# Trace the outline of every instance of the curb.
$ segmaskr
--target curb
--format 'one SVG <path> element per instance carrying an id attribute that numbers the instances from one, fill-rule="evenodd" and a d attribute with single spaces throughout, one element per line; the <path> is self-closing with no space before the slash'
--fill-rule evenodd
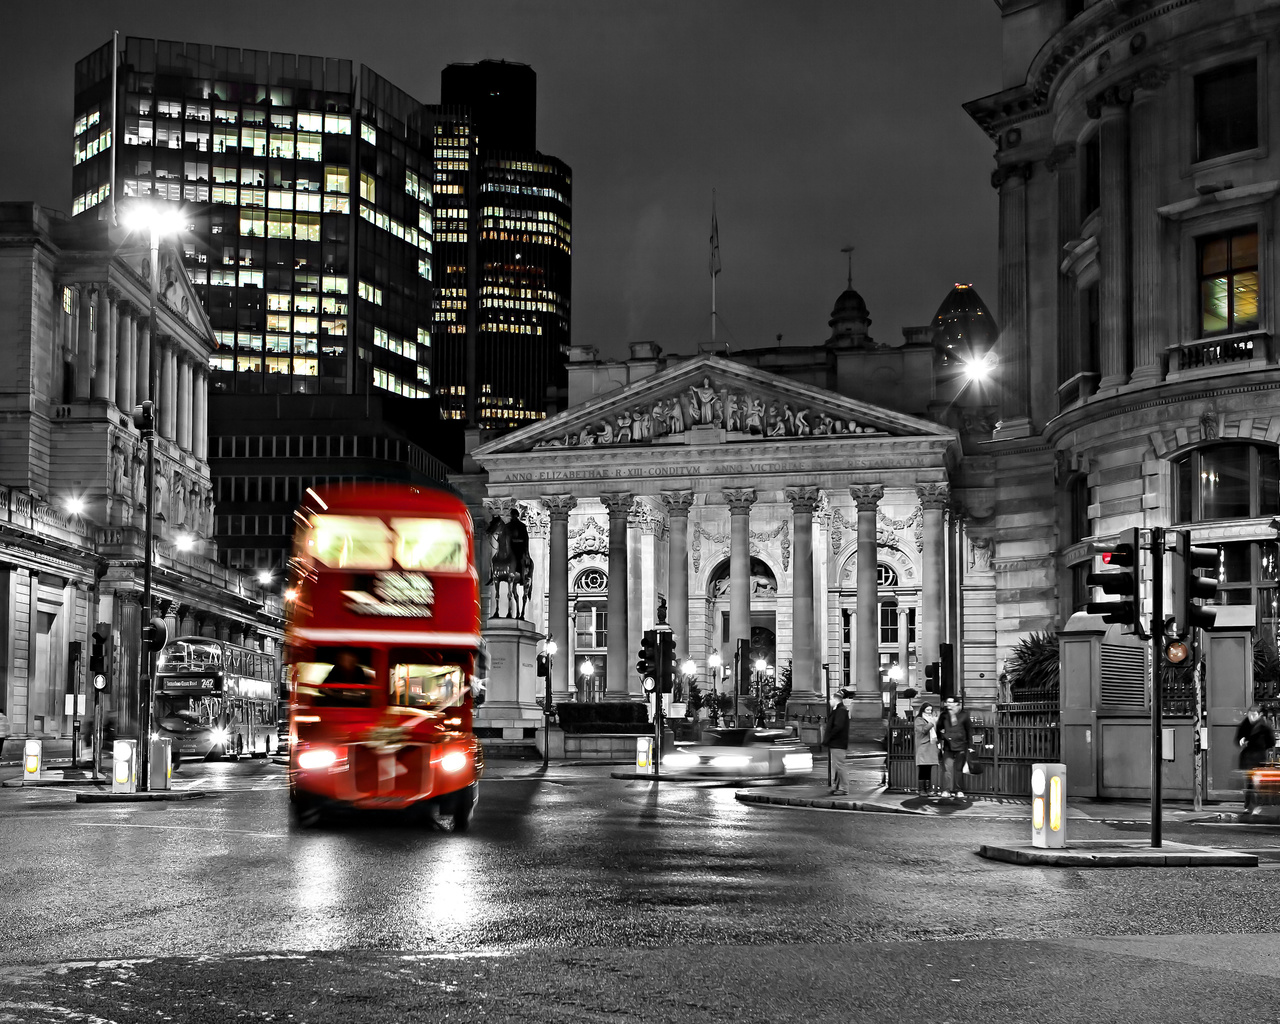
<path id="1" fill-rule="evenodd" d="M 201 790 L 170 790 L 166 791 L 123 793 L 102 792 L 94 793 L 76 793 L 76 802 L 81 803 L 140 802 L 157 801 L 179 801 L 204 799 L 208 794 Z"/>
<path id="2" fill-rule="evenodd" d="M 1089 852 L 1087 848 L 1046 849 L 1027 847 L 1006 847 L 984 844 L 976 850 L 980 857 L 1014 864 L 1061 867 L 1185 867 L 1208 866 L 1258 867 L 1258 857 L 1254 854 L 1172 844 L 1167 848 L 1121 847 L 1108 843 L 1106 851 Z"/>
<path id="3" fill-rule="evenodd" d="M 91 777 L 75 779 L 46 779 L 30 780 L 22 778 L 7 780 L 0 784 L 5 788 L 29 788 L 52 787 L 84 785 L 95 786 L 109 785 L 111 781 L 109 777 L 104 777 L 97 779 Z"/>
<path id="4" fill-rule="evenodd" d="M 768 804 L 784 806 L 804 806 L 826 809 L 885 813 L 932 817 L 939 817 L 939 815 L 926 811 L 902 807 L 896 805 L 856 799 L 835 797 L 806 797 L 751 793 L 738 793 L 736 799 L 745 803 Z"/>

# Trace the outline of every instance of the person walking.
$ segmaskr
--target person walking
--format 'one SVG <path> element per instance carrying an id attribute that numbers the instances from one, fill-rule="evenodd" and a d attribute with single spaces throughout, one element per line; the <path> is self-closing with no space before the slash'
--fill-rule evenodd
<path id="1" fill-rule="evenodd" d="M 1275 744 L 1275 734 L 1270 724 L 1262 716 L 1262 710 L 1259 704 L 1255 703 L 1248 708 L 1245 719 L 1239 724 L 1236 734 L 1237 743 L 1240 749 L 1239 764 L 1245 778 L 1244 801 L 1244 811 L 1246 815 L 1259 813 L 1260 808 L 1257 803 L 1257 790 L 1252 770 L 1265 766 L 1269 751 Z"/>
<path id="2" fill-rule="evenodd" d="M 968 713 L 955 696 L 945 698 L 943 712 L 939 717 L 935 728 L 942 768 L 941 796 L 947 798 L 953 796 L 963 799 L 966 795 L 959 787 L 966 760 L 972 745 L 972 725 Z"/>
<path id="3" fill-rule="evenodd" d="M 849 786 L 848 780 L 847 753 L 849 734 L 849 704 L 851 704 L 852 694 L 843 689 L 833 695 L 823 745 L 828 751 L 832 771 L 833 785 L 828 795 L 847 795 Z"/>
<path id="4" fill-rule="evenodd" d="M 934 768 L 939 764 L 939 749 L 935 734 L 936 716 L 933 704 L 925 703 L 919 709 L 914 724 L 915 743 L 914 748 L 915 762 L 917 766 L 919 795 L 925 796 L 932 792 Z"/>

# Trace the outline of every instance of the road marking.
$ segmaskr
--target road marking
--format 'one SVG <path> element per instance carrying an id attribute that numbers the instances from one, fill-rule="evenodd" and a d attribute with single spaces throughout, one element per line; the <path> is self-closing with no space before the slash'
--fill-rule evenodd
<path id="1" fill-rule="evenodd" d="M 172 825 L 162 824 L 148 824 L 117 822 L 75 822 L 75 826 L 87 826 L 121 828 L 132 828 L 166 830 L 196 831 L 222 833 L 231 833 L 276 838 L 288 838 L 290 834 L 266 833 L 257 831 L 222 828 Z"/>

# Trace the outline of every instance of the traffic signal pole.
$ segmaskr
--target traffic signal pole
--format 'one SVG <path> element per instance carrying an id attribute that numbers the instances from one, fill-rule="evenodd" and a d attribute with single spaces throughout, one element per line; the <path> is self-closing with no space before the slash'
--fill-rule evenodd
<path id="1" fill-rule="evenodd" d="M 1164 633 L 1163 589 L 1164 579 L 1164 528 L 1151 527 L 1152 568 L 1151 573 L 1153 607 L 1150 634 L 1152 648 L 1151 731 L 1151 848 L 1162 847 L 1162 680 Z"/>

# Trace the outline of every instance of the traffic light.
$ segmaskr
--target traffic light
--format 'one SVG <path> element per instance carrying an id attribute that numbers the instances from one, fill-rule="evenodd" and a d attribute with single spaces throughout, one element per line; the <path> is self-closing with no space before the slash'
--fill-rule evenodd
<path id="1" fill-rule="evenodd" d="M 89 661 L 89 671 L 94 674 L 105 673 L 105 645 L 107 641 L 108 635 L 102 628 L 104 624 L 99 624 L 99 628 L 92 633 L 92 643 Z"/>
<path id="2" fill-rule="evenodd" d="M 158 653 L 166 645 L 168 638 L 168 630 L 163 618 L 156 616 L 151 619 L 148 624 L 142 627 L 142 641 L 145 649 L 152 653 Z"/>
<path id="3" fill-rule="evenodd" d="M 639 658 L 636 665 L 637 671 L 643 680 L 659 680 L 659 664 L 658 635 L 656 630 L 650 629 L 643 632 Z M 651 690 L 648 682 L 644 684 L 647 693 Z"/>
<path id="4" fill-rule="evenodd" d="M 752 666 L 750 656 L 750 644 L 748 639 L 742 638 L 737 640 L 736 653 L 736 671 L 737 675 L 736 684 L 738 693 L 743 694 L 750 693 Z"/>
<path id="5" fill-rule="evenodd" d="M 956 696 L 954 661 L 954 646 L 950 643 L 940 643 L 939 648 L 940 659 L 939 666 L 939 674 L 940 692 L 943 699 Z"/>
<path id="6" fill-rule="evenodd" d="M 154 432 L 154 404 L 150 401 L 145 401 L 139 405 L 135 406 L 132 411 L 132 420 L 136 428 L 145 434 L 149 432 Z"/>
<path id="7" fill-rule="evenodd" d="M 940 662 L 934 662 L 925 665 L 925 691 L 932 693 L 940 693 Z"/>
<path id="8" fill-rule="evenodd" d="M 548 656 L 544 653 L 536 654 L 536 674 L 538 678 L 546 678 L 549 673 L 549 669 Z"/>
<path id="9" fill-rule="evenodd" d="M 674 684 L 679 675 L 679 667 L 676 654 L 675 635 L 671 632 L 662 632 L 658 634 L 659 648 L 658 660 L 662 689 L 664 693 L 673 691 Z"/>
<path id="10" fill-rule="evenodd" d="M 1210 629 L 1216 624 L 1216 609 L 1203 603 L 1213 601 L 1218 592 L 1219 552 L 1217 548 L 1195 547 L 1190 544 L 1190 534 L 1186 531 L 1178 531 L 1175 543 L 1175 552 L 1181 556 L 1183 573 L 1181 596 L 1184 603 L 1183 614 L 1179 617 L 1186 628 Z M 1197 575 L 1198 570 L 1210 571 L 1210 577 Z"/>
<path id="11" fill-rule="evenodd" d="M 1139 529 L 1133 528 L 1122 532 L 1115 543 L 1096 543 L 1091 546 L 1091 553 L 1101 556 L 1103 563 L 1114 571 L 1089 573 L 1086 578 L 1086 586 L 1100 589 L 1104 594 L 1119 597 L 1117 601 L 1091 602 L 1086 605 L 1086 613 L 1101 615 L 1104 622 L 1125 624 L 1134 627 L 1135 632 L 1139 631 L 1139 615 L 1138 610 L 1141 592 L 1141 579 L 1139 553 Z"/>

